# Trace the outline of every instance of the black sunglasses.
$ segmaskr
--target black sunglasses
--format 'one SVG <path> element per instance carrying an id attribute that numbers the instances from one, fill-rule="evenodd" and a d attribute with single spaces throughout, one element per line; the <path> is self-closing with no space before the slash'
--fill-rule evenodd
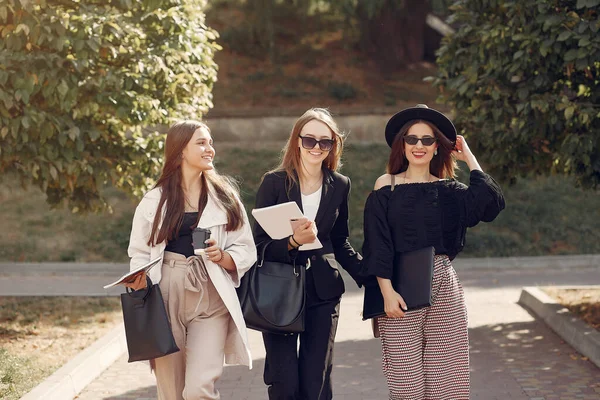
<path id="1" fill-rule="evenodd" d="M 324 139 L 318 140 L 312 137 L 303 136 L 299 136 L 302 142 L 302 147 L 309 150 L 314 148 L 317 143 L 319 146 L 320 150 L 325 151 L 329 151 L 333 148 L 334 140 L 330 139 Z"/>
<path id="2" fill-rule="evenodd" d="M 416 145 L 420 139 L 421 143 L 425 146 L 430 146 L 434 144 L 437 140 L 437 138 L 428 136 L 421 138 L 418 137 L 413 135 L 406 135 L 408 136 L 404 136 L 404 140 L 407 144 L 412 145 Z"/>

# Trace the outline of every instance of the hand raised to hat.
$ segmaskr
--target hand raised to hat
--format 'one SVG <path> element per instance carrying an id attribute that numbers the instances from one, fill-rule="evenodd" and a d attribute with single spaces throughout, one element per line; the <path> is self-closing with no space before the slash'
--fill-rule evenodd
<path id="1" fill-rule="evenodd" d="M 456 141 L 455 148 L 452 153 L 456 159 L 462 161 L 467 162 L 468 157 L 473 155 L 465 139 L 462 135 L 457 135 L 457 139 Z"/>
<path id="2" fill-rule="evenodd" d="M 477 160 L 470 149 L 465 139 L 462 135 L 457 135 L 457 139 L 456 141 L 455 148 L 452 152 L 453 156 L 458 160 L 465 162 L 468 166 L 470 170 L 482 170 Z"/>

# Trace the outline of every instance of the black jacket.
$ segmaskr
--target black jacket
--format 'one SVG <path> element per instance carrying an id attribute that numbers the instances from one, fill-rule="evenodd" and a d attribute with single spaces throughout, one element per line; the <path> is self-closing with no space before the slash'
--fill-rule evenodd
<path id="1" fill-rule="evenodd" d="M 348 201 L 350 189 L 350 179 L 338 173 L 323 168 L 323 183 L 321 199 L 315 220 L 318 232 L 318 237 L 324 248 L 306 251 L 288 250 L 288 238 L 277 240 L 268 246 L 265 257 L 267 260 L 291 263 L 295 260 L 296 265 L 305 265 L 310 257 L 312 275 L 316 292 L 320 299 L 325 300 L 341 296 L 345 290 L 344 283 L 339 271 L 340 265 L 347 270 L 360 287 L 364 278 L 361 272 L 362 257 L 353 249 L 348 240 L 349 235 L 348 220 Z M 256 198 L 256 208 L 261 208 L 291 201 L 295 201 L 302 211 L 301 193 L 299 185 L 288 180 L 285 170 L 266 174 L 258 190 Z M 255 221 L 253 232 L 259 256 L 262 252 L 262 245 L 271 239 L 268 235 Z"/>

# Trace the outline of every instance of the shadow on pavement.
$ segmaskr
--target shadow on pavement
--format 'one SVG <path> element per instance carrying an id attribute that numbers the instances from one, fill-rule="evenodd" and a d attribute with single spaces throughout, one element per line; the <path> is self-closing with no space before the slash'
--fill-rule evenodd
<path id="1" fill-rule="evenodd" d="M 380 343 L 378 339 L 360 341 L 350 341 L 336 342 L 334 350 L 334 365 L 332 375 L 332 379 L 334 387 L 334 398 L 347 399 L 382 399 L 387 398 L 387 389 L 385 380 L 381 371 L 381 357 Z M 218 386 L 223 399 L 238 399 L 259 400 L 266 399 L 266 387 L 263 382 L 264 359 L 253 360 L 254 365 L 252 370 L 242 367 L 226 367 Z"/>
<path id="2" fill-rule="evenodd" d="M 488 325 L 474 328 L 469 330 L 470 339 L 472 399 L 492 399 L 491 394 L 496 398 L 527 399 L 531 398 L 562 399 L 580 398 L 585 399 L 598 399 L 600 394 L 600 370 L 593 364 L 578 353 L 547 327 L 543 321 L 535 321 Z"/>

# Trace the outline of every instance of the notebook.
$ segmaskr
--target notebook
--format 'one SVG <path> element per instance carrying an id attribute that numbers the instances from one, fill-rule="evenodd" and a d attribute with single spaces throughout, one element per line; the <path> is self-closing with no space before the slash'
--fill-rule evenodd
<path id="1" fill-rule="evenodd" d="M 125 274 L 115 281 L 107 285 L 103 286 L 104 290 L 110 288 L 119 284 L 123 284 L 127 282 L 132 282 L 137 276 L 139 274 L 143 271 L 147 272 L 153 267 L 160 261 L 161 261 L 162 257 L 159 257 Z"/>
<path id="2" fill-rule="evenodd" d="M 292 220 L 305 218 L 297 203 L 291 201 L 271 206 L 252 210 L 252 214 L 255 219 L 270 237 L 275 240 L 281 239 L 289 236 L 293 234 L 292 224 Z M 323 248 L 322 244 L 317 237 L 314 242 L 305 244 L 298 248 L 302 251 Z"/>
<path id="3" fill-rule="evenodd" d="M 432 246 L 421 249 L 403 253 L 397 253 L 394 262 L 394 269 L 392 279 L 392 285 L 397 292 L 402 296 L 407 305 L 408 311 L 426 307 L 431 305 L 431 292 L 434 264 L 435 248 Z M 384 301 L 378 283 L 374 285 L 365 285 L 363 308 L 363 320 L 385 316 L 384 305 Z"/>

